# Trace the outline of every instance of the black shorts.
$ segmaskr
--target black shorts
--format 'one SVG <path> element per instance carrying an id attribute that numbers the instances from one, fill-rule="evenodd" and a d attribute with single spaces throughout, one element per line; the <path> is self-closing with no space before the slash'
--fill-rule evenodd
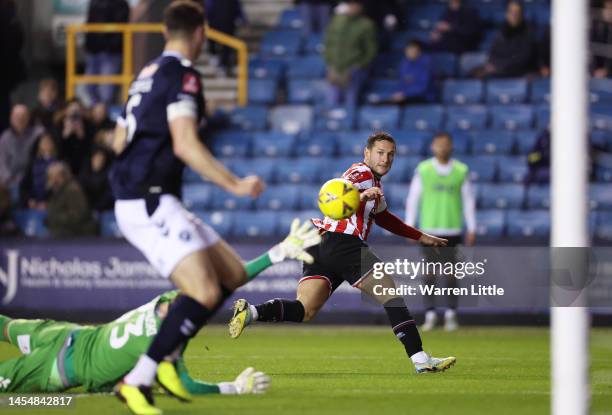
<path id="1" fill-rule="evenodd" d="M 351 235 L 332 232 L 326 232 L 322 237 L 321 243 L 307 249 L 308 253 L 313 256 L 314 260 L 312 264 L 303 263 L 303 277 L 300 282 L 310 279 L 325 279 L 330 284 L 330 294 L 345 281 L 354 286 L 373 268 L 374 264 L 381 261 L 370 249 L 366 243 L 359 238 Z"/>

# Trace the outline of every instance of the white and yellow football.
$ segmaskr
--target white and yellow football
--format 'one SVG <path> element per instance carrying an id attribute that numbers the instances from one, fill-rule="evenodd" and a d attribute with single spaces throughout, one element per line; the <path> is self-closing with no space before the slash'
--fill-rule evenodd
<path id="1" fill-rule="evenodd" d="M 324 215 L 335 220 L 343 219 L 352 216 L 359 206 L 360 202 L 360 196 L 358 188 L 347 180 L 339 178 L 335 178 L 324 183 L 319 192 L 318 199 L 318 204 L 319 208 Z"/>

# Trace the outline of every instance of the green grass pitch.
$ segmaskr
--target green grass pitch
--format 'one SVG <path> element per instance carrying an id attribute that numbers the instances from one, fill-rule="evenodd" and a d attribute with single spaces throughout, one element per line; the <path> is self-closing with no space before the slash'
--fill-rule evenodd
<path id="1" fill-rule="evenodd" d="M 446 373 L 416 375 L 401 346 L 387 327 L 285 326 L 262 325 L 247 330 L 239 340 L 231 340 L 222 326 L 209 327 L 191 343 L 185 356 L 193 376 L 212 381 L 229 380 L 250 364 L 272 376 L 272 387 L 268 394 L 259 396 L 202 396 L 189 404 L 183 404 L 164 396 L 157 397 L 157 404 L 167 414 L 234 414 L 249 415 L 314 414 L 417 414 L 421 415 L 436 414 L 495 414 L 550 414 L 549 331 L 542 328 L 463 328 L 456 333 L 434 332 L 423 334 L 425 350 L 437 356 L 454 354 L 458 359 L 457 364 Z M 592 415 L 612 415 L 612 329 L 593 329 L 591 339 L 591 365 Z M 39 411 L 25 409 L 9 410 L 3 403 L 0 412 L 26 414 L 34 413 L 71 414 L 128 414 L 127 410 L 111 395 L 76 396 L 76 406 L 70 409 Z M 17 351 L 4 344 L 0 348 L 0 358 L 5 359 L 17 355 Z"/>

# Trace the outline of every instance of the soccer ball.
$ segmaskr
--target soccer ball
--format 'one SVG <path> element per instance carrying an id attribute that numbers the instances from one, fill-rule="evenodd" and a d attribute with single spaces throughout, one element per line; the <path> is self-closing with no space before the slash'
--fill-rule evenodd
<path id="1" fill-rule="evenodd" d="M 318 204 L 319 208 L 324 215 L 335 220 L 343 219 L 352 216 L 359 206 L 360 202 L 360 195 L 357 187 L 347 180 L 338 178 L 334 178 L 324 183 L 319 192 L 318 199 Z"/>

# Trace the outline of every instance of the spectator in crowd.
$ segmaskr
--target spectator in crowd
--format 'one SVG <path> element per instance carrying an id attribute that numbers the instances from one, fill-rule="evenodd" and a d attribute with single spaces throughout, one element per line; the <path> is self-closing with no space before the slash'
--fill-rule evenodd
<path id="1" fill-rule="evenodd" d="M 112 75 L 120 72 L 122 59 L 122 33 L 86 33 L 85 44 L 86 55 L 85 60 L 86 67 L 84 72 L 88 75 Z M 90 0 L 88 12 L 87 23 L 128 23 L 130 10 L 126 0 Z M 87 89 L 89 98 L 93 104 L 101 101 L 109 104 L 112 100 L 117 86 L 110 84 L 89 84 Z"/>
<path id="2" fill-rule="evenodd" d="M 376 55 L 377 51 L 377 40 L 375 26 L 370 19 L 362 15 L 363 7 L 359 0 L 351 0 L 346 3 L 346 12 L 342 14 L 335 14 L 325 34 L 325 60 L 327 67 L 327 79 L 329 83 L 329 88 L 327 102 L 330 107 L 337 106 L 344 103 L 347 108 L 353 109 L 358 105 L 359 94 L 368 74 L 370 64 Z"/>
<path id="3" fill-rule="evenodd" d="M 432 80 L 432 66 L 430 57 L 422 53 L 422 45 L 417 41 L 412 40 L 406 45 L 405 52 L 405 57 L 400 64 L 399 75 L 399 90 L 393 95 L 392 100 L 396 103 L 404 104 L 407 103 L 421 103 L 426 102 L 431 92 Z"/>
<path id="4" fill-rule="evenodd" d="M 458 54 L 468 51 L 476 49 L 480 40 L 482 26 L 480 17 L 477 11 L 471 8 L 464 6 L 462 0 L 450 0 L 447 8 L 442 15 L 431 34 L 431 48 L 437 51 L 450 52 Z"/>
<path id="5" fill-rule="evenodd" d="M 94 137 L 94 141 L 93 145 L 96 147 L 102 148 L 107 150 L 112 151 L 112 145 L 114 137 L 114 129 L 102 129 L 97 131 Z"/>
<path id="6" fill-rule="evenodd" d="M 11 188 L 19 186 L 28 166 L 31 152 L 38 138 L 44 130 L 39 126 L 32 126 L 30 122 L 30 113 L 27 107 L 21 104 L 17 104 L 12 109 L 10 116 L 10 127 L 4 131 L 0 137 L 0 182 Z"/>
<path id="7" fill-rule="evenodd" d="M 475 200 L 469 178 L 469 167 L 452 157 L 452 137 L 446 133 L 439 133 L 434 136 L 431 147 L 434 157 L 419 163 L 414 173 L 406 203 L 406 223 L 414 227 L 418 214 L 419 220 L 419 227 L 422 231 L 448 240 L 447 248 L 434 249 L 423 247 L 425 257 L 427 262 L 453 263 L 457 261 L 458 246 L 464 242 L 462 236 L 465 221 L 467 231 L 465 239 L 465 245 L 473 245 L 475 241 L 476 222 L 475 215 Z M 446 296 L 445 329 L 449 331 L 457 329 L 458 325 L 456 317 L 457 295 Z M 435 310 L 435 296 L 428 295 L 424 297 L 426 311 L 423 330 L 428 331 L 435 327 L 437 316 Z M 448 287 L 456 287 L 457 280 L 454 276 L 444 275 L 426 275 L 425 284 L 436 286 L 446 281 Z"/>
<path id="8" fill-rule="evenodd" d="M 35 152 L 20 186 L 20 197 L 23 205 L 31 209 L 46 209 L 48 197 L 47 185 L 47 170 L 50 165 L 58 160 L 58 155 L 56 146 L 52 136 L 48 133 L 43 133 L 35 147 Z"/>
<path id="9" fill-rule="evenodd" d="M 93 130 L 97 133 L 97 131 L 101 130 L 110 129 L 114 128 L 114 124 L 111 120 L 108 113 L 108 108 L 106 104 L 102 102 L 99 102 L 92 107 L 90 114 L 90 118 Z"/>
<path id="10" fill-rule="evenodd" d="M 475 70 L 473 75 L 480 78 L 485 77 L 518 77 L 523 76 L 533 70 L 536 51 L 536 43 L 529 28 L 524 19 L 524 12 L 522 4 L 515 0 L 508 2 L 506 13 L 506 19 L 501 30 L 497 34 L 490 49 L 487 63 Z"/>
<path id="11" fill-rule="evenodd" d="M 11 112 L 11 103 L 10 98 L 11 94 L 17 85 L 25 79 L 25 63 L 21 55 L 24 43 L 24 36 L 22 28 L 17 16 L 15 4 L 14 0 L 0 0 L 0 62 L 3 62 L 0 66 L 0 131 L 4 131 L 9 125 L 9 115 Z"/>
<path id="12" fill-rule="evenodd" d="M 84 165 L 79 177 L 79 181 L 84 191 L 90 206 L 93 210 L 98 211 L 110 210 L 114 207 L 114 202 L 108 177 L 110 164 L 110 157 L 107 151 L 101 148 L 95 148 L 92 153 L 89 162 Z"/>
<path id="13" fill-rule="evenodd" d="M 329 22 L 330 17 L 331 5 L 330 0 L 298 0 L 297 3 L 298 7 L 303 23 L 303 34 L 307 37 L 313 33 L 323 33 Z"/>
<path id="14" fill-rule="evenodd" d="M 240 0 L 204 0 L 204 6 L 206 11 L 208 24 L 211 28 L 232 36 L 235 34 L 238 24 L 242 24 L 246 23 L 246 19 L 243 13 Z M 232 64 L 232 48 L 218 43 L 213 40 L 209 39 L 209 52 L 216 57 L 213 64 L 220 64 L 227 75 L 231 75 Z"/>
<path id="15" fill-rule="evenodd" d="M 52 237 L 64 237 L 96 235 L 96 225 L 84 193 L 79 184 L 74 178 L 70 170 L 69 166 L 62 162 L 55 162 L 49 166 L 47 173 L 47 186 L 51 193 L 48 204 L 48 212 L 47 221 L 49 232 Z"/>
<path id="16" fill-rule="evenodd" d="M 19 228 L 15 223 L 12 218 L 11 211 L 11 201 L 10 192 L 7 186 L 0 183 L 0 237 L 16 236 L 20 234 Z"/>
<path id="17" fill-rule="evenodd" d="M 526 185 L 548 183 L 550 180 L 550 133 L 549 129 L 545 129 L 538 136 L 532 148 L 527 157 L 528 171 L 525 181 Z"/>
<path id="18" fill-rule="evenodd" d="M 33 122 L 44 127 L 48 131 L 53 130 L 54 116 L 61 107 L 61 102 L 59 96 L 59 89 L 57 81 L 52 78 L 44 78 L 39 83 L 37 102 L 32 113 Z"/>
<path id="19" fill-rule="evenodd" d="M 92 128 L 89 122 L 86 120 L 84 110 L 79 100 L 75 98 L 69 101 L 63 114 L 60 118 L 56 130 L 56 140 L 59 144 L 59 148 L 63 159 L 67 162 L 74 174 L 78 175 L 82 164 L 89 156 L 91 148 L 92 135 Z"/>
<path id="20" fill-rule="evenodd" d="M 605 0 L 603 3 L 600 15 L 595 17 L 591 25 L 591 42 L 608 46 L 608 49 L 612 43 L 612 0 Z M 593 76 L 600 78 L 608 77 L 612 75 L 612 54 L 608 53 L 607 56 L 597 55 L 593 56 Z"/>
<path id="21" fill-rule="evenodd" d="M 380 50 L 389 50 L 391 45 L 391 41 L 395 33 L 400 27 L 402 22 L 402 18 L 405 14 L 402 6 L 399 0 L 363 0 L 364 10 L 364 15 L 371 19 L 374 23 L 377 30 L 379 46 Z"/>

